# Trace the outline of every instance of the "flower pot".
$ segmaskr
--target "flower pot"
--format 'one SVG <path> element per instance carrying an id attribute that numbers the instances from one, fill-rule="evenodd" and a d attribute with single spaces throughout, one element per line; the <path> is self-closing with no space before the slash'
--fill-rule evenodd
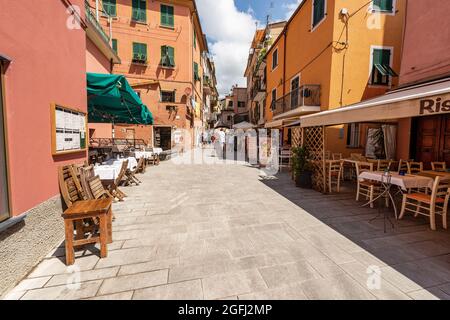
<path id="1" fill-rule="evenodd" d="M 296 184 L 297 187 L 311 189 L 312 187 L 312 172 L 310 171 L 303 171 L 303 172 L 297 175 L 296 176 L 295 180 Z"/>

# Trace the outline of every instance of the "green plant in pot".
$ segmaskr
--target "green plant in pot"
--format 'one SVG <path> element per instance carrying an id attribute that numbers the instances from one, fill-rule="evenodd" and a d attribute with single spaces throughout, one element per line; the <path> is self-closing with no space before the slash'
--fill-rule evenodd
<path id="1" fill-rule="evenodd" d="M 309 150 L 305 147 L 293 147 L 292 150 L 292 168 L 294 173 L 295 181 L 297 187 L 306 188 L 312 188 L 312 166 L 310 161 L 310 157 Z"/>

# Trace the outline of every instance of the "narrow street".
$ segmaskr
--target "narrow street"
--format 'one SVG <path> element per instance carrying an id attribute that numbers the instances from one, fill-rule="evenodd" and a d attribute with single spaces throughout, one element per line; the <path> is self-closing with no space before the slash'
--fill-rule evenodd
<path id="1" fill-rule="evenodd" d="M 74 267 L 66 268 L 63 243 L 32 271 L 9 295 L 9 299 L 338 299 L 399 299 L 449 297 L 444 291 L 449 289 L 450 274 L 445 266 L 450 260 L 450 250 L 447 233 L 427 231 L 426 221 L 423 225 L 403 221 L 400 229 L 386 235 L 380 229 L 381 224 L 369 225 L 366 221 L 375 214 L 369 209 L 355 207 L 353 194 L 345 200 L 343 195 L 325 196 L 314 191 L 295 188 L 286 172 L 274 177 L 261 177 L 259 170 L 244 164 L 179 165 L 170 160 L 150 168 L 140 177 L 143 182 L 140 187 L 123 188 L 129 196 L 125 202 L 114 204 L 113 242 L 109 247 L 108 257 L 100 260 L 95 248 L 76 252 L 77 259 Z M 366 236 L 377 254 L 373 255 L 343 235 L 346 229 L 355 232 L 355 238 Z M 372 291 L 368 285 L 368 266 L 380 267 L 381 273 L 381 287 Z M 405 246 L 407 239 L 416 239 L 402 251 L 392 247 L 393 242 Z M 414 264 L 422 267 L 412 275 L 401 271 Z M 320 220 L 297 205 L 294 199 L 302 201 Z M 447 245 L 438 244 L 445 236 Z M 423 286 L 432 287 L 428 292 Z M 334 220 L 323 220 L 328 216 Z"/>

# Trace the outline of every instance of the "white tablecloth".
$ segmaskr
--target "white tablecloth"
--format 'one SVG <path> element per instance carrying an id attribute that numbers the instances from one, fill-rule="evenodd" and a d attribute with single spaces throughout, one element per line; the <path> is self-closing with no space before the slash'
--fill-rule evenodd
<path id="1" fill-rule="evenodd" d="M 107 165 L 118 167 L 120 171 L 120 167 L 121 168 L 123 162 L 126 160 L 128 160 L 128 169 L 132 170 L 137 167 L 137 161 L 135 157 L 128 157 L 130 158 L 112 159 L 106 162 Z"/>
<path id="2" fill-rule="evenodd" d="M 158 155 L 160 155 L 163 151 L 163 149 L 161 148 L 153 148 L 153 152 Z"/>
<path id="3" fill-rule="evenodd" d="M 391 173 L 392 178 L 391 179 L 391 184 L 399 186 L 403 190 L 407 190 L 411 188 L 423 188 L 427 187 L 432 189 L 434 181 L 434 179 L 429 177 L 415 175 L 411 175 L 407 174 L 404 177 L 396 173 Z M 380 172 L 376 171 L 375 172 L 365 171 L 359 175 L 359 180 L 369 180 L 383 182 L 381 181 L 386 181 L 386 178 L 383 178 L 384 172 Z"/>
<path id="4" fill-rule="evenodd" d="M 119 174 L 121 169 L 116 166 L 108 165 L 102 165 L 100 166 L 95 166 L 94 169 L 95 175 L 98 175 L 101 180 L 115 180 Z"/>
<path id="5" fill-rule="evenodd" d="M 146 159 L 151 159 L 153 156 L 153 152 L 145 151 L 135 151 L 135 158 L 139 159 L 143 157 Z"/>

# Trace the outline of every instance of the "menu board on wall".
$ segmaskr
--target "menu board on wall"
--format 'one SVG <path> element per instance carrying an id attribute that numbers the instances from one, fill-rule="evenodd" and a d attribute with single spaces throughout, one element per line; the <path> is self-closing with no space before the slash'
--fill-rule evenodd
<path id="1" fill-rule="evenodd" d="M 86 151 L 87 147 L 86 135 L 87 129 L 86 113 L 73 109 L 54 104 L 53 104 L 51 109 L 52 131 L 52 154 L 55 155 L 75 152 Z"/>

